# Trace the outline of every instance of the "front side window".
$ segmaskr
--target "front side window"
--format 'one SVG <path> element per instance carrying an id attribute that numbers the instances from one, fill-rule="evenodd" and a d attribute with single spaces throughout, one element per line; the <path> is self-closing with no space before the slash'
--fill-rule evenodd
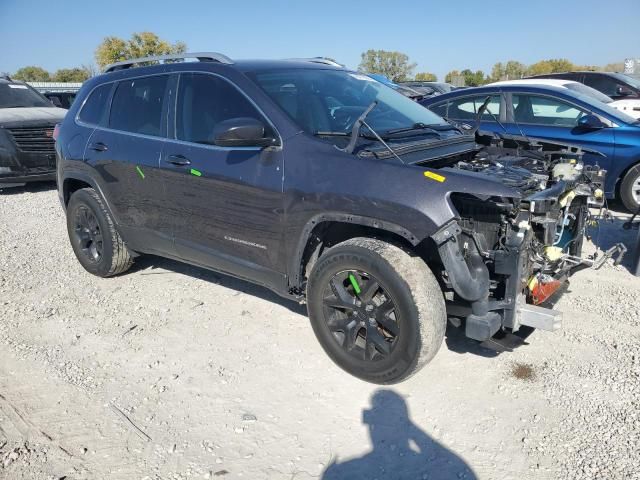
<path id="1" fill-rule="evenodd" d="M 613 79 L 605 75 L 586 75 L 585 80 L 585 84 L 597 90 L 610 97 L 614 97 L 619 95 L 618 90 L 620 87 L 624 87 L 621 83 L 617 82 Z"/>
<path id="2" fill-rule="evenodd" d="M 485 95 L 459 98 L 449 101 L 448 114 L 448 118 L 454 120 L 475 121 L 478 111 L 489 96 L 491 97 L 490 101 L 481 118 L 482 121 L 495 121 L 499 117 L 500 101 L 500 95 Z"/>
<path id="3" fill-rule="evenodd" d="M 214 144 L 214 128 L 218 123 L 235 118 L 253 118 L 267 125 L 262 116 L 246 97 L 236 88 L 227 81 L 212 74 L 181 74 L 178 89 L 178 97 L 176 109 L 176 137 L 180 140 L 205 144 Z"/>
<path id="4" fill-rule="evenodd" d="M 113 85 L 110 82 L 109 84 L 105 84 L 98 87 L 92 91 L 82 107 L 78 115 L 78 119 L 83 122 L 88 124 L 95 125 L 99 124 L 103 116 L 109 95 Z"/>
<path id="5" fill-rule="evenodd" d="M 109 122 L 109 127 L 117 130 L 153 136 L 161 136 L 161 120 L 164 97 L 168 79 L 168 75 L 163 75 L 120 81 L 117 86 L 112 101 Z"/>
<path id="6" fill-rule="evenodd" d="M 294 69 L 258 72 L 248 74 L 256 83 L 295 123 L 308 133 L 315 134 L 330 132 L 337 134 L 349 135 L 354 122 L 374 102 L 378 103 L 367 117 L 366 121 L 376 132 L 383 134 L 388 130 L 411 127 L 417 124 L 432 125 L 448 125 L 442 118 L 391 88 L 365 75 L 347 71 L 315 68 L 313 69 Z"/>
<path id="7" fill-rule="evenodd" d="M 577 126 L 578 121 L 586 112 L 570 104 L 554 98 L 524 94 L 513 94 L 512 99 L 515 122 L 529 124 L 536 124 L 550 126 L 573 127 Z"/>

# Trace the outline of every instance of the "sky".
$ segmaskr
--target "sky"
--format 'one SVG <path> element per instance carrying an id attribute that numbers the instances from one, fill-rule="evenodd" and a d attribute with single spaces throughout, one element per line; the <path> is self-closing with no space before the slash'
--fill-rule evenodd
<path id="1" fill-rule="evenodd" d="M 281 58 L 327 56 L 356 69 L 360 61 L 360 54 L 368 49 L 394 50 L 406 53 L 417 66 L 415 72 L 434 72 L 441 79 L 451 70 L 469 68 L 489 73 L 494 63 L 513 59 L 528 64 L 547 58 L 567 58 L 577 64 L 602 65 L 630 58 L 640 58 L 640 40 L 637 35 L 640 16 L 640 0 L 436 0 L 394 2 L 390 1 L 324 0 L 314 2 L 277 0 L 209 1 L 121 0 L 60 0 L 56 2 L 36 0 L 0 0 L 0 72 L 12 73 L 22 66 L 37 65 L 51 71 L 94 63 L 94 50 L 106 35 L 127 38 L 134 32 L 151 31 L 170 42 L 184 41 L 190 51 L 217 51 L 234 58 Z"/>

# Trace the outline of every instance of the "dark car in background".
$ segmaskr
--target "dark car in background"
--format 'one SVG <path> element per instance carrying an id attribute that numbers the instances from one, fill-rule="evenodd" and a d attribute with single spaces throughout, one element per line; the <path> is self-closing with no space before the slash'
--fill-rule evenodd
<path id="1" fill-rule="evenodd" d="M 69 109 L 74 101 L 78 91 L 69 92 L 51 91 L 46 91 L 42 94 L 51 101 L 53 105 L 60 108 Z"/>
<path id="2" fill-rule="evenodd" d="M 539 138 L 573 144 L 603 154 L 587 153 L 584 158 L 585 163 L 600 166 L 608 170 L 605 191 L 607 198 L 619 198 L 629 211 L 637 211 L 640 206 L 640 125 L 639 121 L 591 97 L 570 89 L 544 85 L 520 84 L 516 85 L 497 85 L 466 89 L 423 100 L 421 104 L 449 120 L 473 126 L 476 122 L 479 107 L 489 98 L 486 110 L 480 117 L 480 130 Z"/>
<path id="3" fill-rule="evenodd" d="M 340 367 L 365 380 L 389 384 L 411 376 L 434 357 L 443 341 L 448 316 L 454 317 L 467 336 L 483 342 L 505 328 L 512 332 L 524 325 L 555 331 L 560 325 L 560 313 L 540 306 L 574 271 L 592 265 L 579 257 L 589 205 L 601 203 L 598 192 L 605 173 L 598 169 L 582 170 L 581 157 L 560 144 L 549 144 L 545 152 L 527 149 L 527 142 L 470 135 L 396 91 L 365 75 L 316 60 L 235 61 L 219 53 L 198 53 L 129 60 L 113 65 L 84 84 L 60 128 L 56 144 L 59 199 L 66 213 L 69 240 L 78 260 L 88 272 L 105 278 L 126 272 L 136 256 L 148 252 L 219 271 L 268 287 L 284 297 L 306 303 L 314 333 L 327 353 Z"/>
<path id="4" fill-rule="evenodd" d="M 441 94 L 448 93 L 458 88 L 451 84 L 443 82 L 414 81 L 401 82 L 401 84 L 416 89 L 424 89 L 428 88 L 432 90 L 437 94 Z"/>
<path id="5" fill-rule="evenodd" d="M 14 81 L 5 76 L 0 78 L 0 188 L 22 185 L 29 181 L 55 180 L 56 159 L 53 134 L 55 125 L 63 120 L 67 110 L 55 107 L 49 100 L 25 83 Z"/>
<path id="6" fill-rule="evenodd" d="M 599 91 L 615 100 L 632 99 L 636 99 L 640 100 L 640 79 L 622 73 L 606 72 L 584 71 L 580 72 L 575 72 L 555 73 L 533 76 L 528 78 L 553 78 L 570 80 L 585 84 Z"/>

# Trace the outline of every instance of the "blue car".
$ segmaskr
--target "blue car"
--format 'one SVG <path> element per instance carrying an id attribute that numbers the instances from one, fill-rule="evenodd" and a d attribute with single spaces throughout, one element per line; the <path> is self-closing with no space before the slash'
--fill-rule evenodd
<path id="1" fill-rule="evenodd" d="M 540 85 L 497 85 L 461 90 L 425 99 L 419 103 L 452 122 L 475 126 L 478 108 L 490 97 L 488 105 L 480 119 L 480 130 L 560 141 L 599 152 L 605 155 L 587 154 L 584 158 L 586 164 L 597 164 L 608 171 L 605 192 L 607 198 L 620 200 L 627 209 L 634 212 L 640 210 L 640 121 L 633 118 L 601 102 L 572 90 Z"/>

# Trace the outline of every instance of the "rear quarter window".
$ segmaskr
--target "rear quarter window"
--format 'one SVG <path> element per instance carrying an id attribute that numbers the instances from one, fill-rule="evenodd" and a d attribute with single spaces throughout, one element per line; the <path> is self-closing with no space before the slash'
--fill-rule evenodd
<path id="1" fill-rule="evenodd" d="M 84 123 L 95 125 L 99 125 L 106 109 L 107 102 L 112 87 L 111 83 L 100 86 L 94 89 L 90 94 L 79 112 L 78 119 Z"/>

